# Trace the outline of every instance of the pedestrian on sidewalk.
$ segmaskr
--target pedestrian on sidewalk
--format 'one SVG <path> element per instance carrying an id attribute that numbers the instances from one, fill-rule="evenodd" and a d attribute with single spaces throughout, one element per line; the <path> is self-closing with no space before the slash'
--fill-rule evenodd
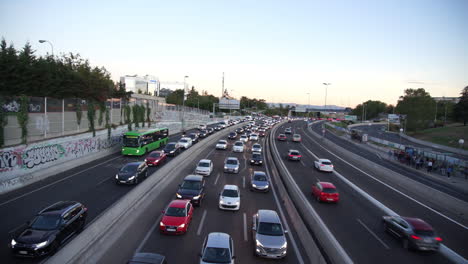
<path id="1" fill-rule="evenodd" d="M 429 160 L 427 164 L 427 172 L 431 172 L 432 170 L 432 168 L 433 164 L 431 160 Z"/>
<path id="2" fill-rule="evenodd" d="M 393 155 L 393 153 L 390 149 L 388 152 L 388 159 L 391 159 Z"/>
<path id="3" fill-rule="evenodd" d="M 447 177 L 450 178 L 451 176 L 452 171 L 453 173 L 453 167 L 452 166 L 448 166 L 447 171 L 446 169 Z"/>

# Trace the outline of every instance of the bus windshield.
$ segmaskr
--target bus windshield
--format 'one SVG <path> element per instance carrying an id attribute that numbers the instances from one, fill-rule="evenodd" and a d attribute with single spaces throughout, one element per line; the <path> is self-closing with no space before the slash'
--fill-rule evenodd
<path id="1" fill-rule="evenodd" d="M 123 139 L 123 145 L 126 147 L 139 147 L 139 138 L 134 136 L 124 136 Z"/>

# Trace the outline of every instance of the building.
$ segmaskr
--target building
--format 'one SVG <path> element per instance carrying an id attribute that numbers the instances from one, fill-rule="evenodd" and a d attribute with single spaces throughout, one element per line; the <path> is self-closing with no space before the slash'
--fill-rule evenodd
<path id="1" fill-rule="evenodd" d="M 152 95 L 154 95 L 158 92 L 159 88 L 159 81 L 155 76 L 149 75 L 142 76 L 134 75 L 126 75 L 122 77 L 120 77 L 120 82 L 126 85 L 125 86 L 126 91 L 130 91 L 136 94 L 139 93 L 148 93 Z"/>

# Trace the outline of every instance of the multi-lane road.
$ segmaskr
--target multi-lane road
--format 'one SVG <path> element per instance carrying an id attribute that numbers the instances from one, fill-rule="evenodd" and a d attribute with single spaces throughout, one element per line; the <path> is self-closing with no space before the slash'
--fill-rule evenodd
<path id="1" fill-rule="evenodd" d="M 340 154 L 330 150 L 312 134 L 303 120 L 280 124 L 269 136 L 275 137 L 287 127 L 291 127 L 294 132 L 302 135 L 302 143 L 293 143 L 289 135 L 286 142 L 273 141 L 273 145 L 266 146 L 268 138 L 260 138 L 264 150 L 278 151 L 283 158 L 289 149 L 298 149 L 304 157 L 300 162 L 282 161 L 309 202 L 347 253 L 355 263 L 451 263 L 441 253 L 421 253 L 404 250 L 399 242 L 384 232 L 381 223 L 382 211 L 339 178 L 344 177 L 392 210 L 402 215 L 421 217 L 434 226 L 444 240 L 445 245 L 467 259 L 466 238 L 468 234 L 466 226 L 457 224 L 435 211 L 422 205 L 426 201 L 415 201 L 372 178 L 380 175 L 372 175 L 363 167 L 358 168 L 344 158 Z M 251 141 L 247 143 L 245 153 L 232 153 L 232 139 L 227 150 L 214 150 L 215 143 L 201 151 L 190 153 L 196 156 L 196 160 L 207 158 L 214 162 L 214 171 L 206 180 L 205 188 L 206 194 L 201 206 L 195 208 L 194 217 L 187 233 L 180 236 L 161 235 L 158 230 L 160 216 L 154 220 L 154 225 L 145 234 L 137 245 L 127 245 L 122 240 L 122 246 L 135 248 L 135 252 L 155 252 L 167 256 L 169 263 L 197 263 L 204 238 L 211 232 L 225 232 L 232 236 L 236 253 L 236 263 L 271 263 L 271 261 L 258 258 L 253 255 L 254 247 L 251 230 L 252 216 L 258 209 L 272 209 L 279 213 L 288 232 L 288 256 L 277 263 L 309 263 L 305 258 L 304 247 L 297 238 L 297 232 L 306 232 L 306 230 L 291 230 L 288 223 L 293 220 L 282 213 L 282 200 L 276 196 L 276 183 L 273 179 L 273 190 L 267 193 L 249 192 L 250 176 L 254 170 L 261 170 L 271 174 L 275 164 L 271 159 L 265 159 L 266 166 L 249 166 Z M 0 212 L 2 216 L 0 223 L 0 241 L 6 246 L 9 241 L 9 234 L 30 218 L 41 208 L 59 200 L 76 200 L 85 204 L 89 209 L 88 224 L 134 187 L 130 186 L 116 186 L 112 179 L 117 171 L 124 163 L 145 158 L 123 157 L 118 153 L 51 177 L 46 180 L 7 194 L 0 197 Z M 340 202 L 336 204 L 319 204 L 311 195 L 311 187 L 317 180 L 333 182 L 340 192 Z M 224 184 L 235 184 L 241 189 L 241 207 L 239 211 L 223 211 L 218 209 L 218 196 Z M 176 179 L 158 195 L 159 202 L 154 205 L 162 211 L 173 198 L 182 177 L 193 173 L 196 164 L 176 164 L 184 167 L 180 175 L 170 175 Z M 313 162 L 317 157 L 331 159 L 338 174 L 330 173 L 321 173 L 313 169 Z M 231 156 L 237 157 L 241 164 L 239 174 L 223 173 L 224 158 Z M 6 247 L 0 247 L 0 258 L 4 263 L 31 262 L 13 258 Z M 340 144 L 350 150 L 365 155 L 363 150 L 358 150 L 351 144 Z M 450 189 L 447 193 L 463 197 L 464 193 L 457 190 Z M 169 141 L 176 141 L 181 135 L 173 135 Z M 164 166 L 175 166 L 170 159 Z M 320 126 L 312 126 L 316 130 L 320 130 Z M 120 259 L 120 263 L 125 263 L 126 259 Z M 151 168 L 150 174 L 158 169 Z"/>

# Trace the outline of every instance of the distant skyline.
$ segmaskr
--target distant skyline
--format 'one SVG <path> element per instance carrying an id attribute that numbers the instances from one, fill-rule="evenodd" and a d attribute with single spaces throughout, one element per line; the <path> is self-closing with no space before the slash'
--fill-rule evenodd
<path id="1" fill-rule="evenodd" d="M 272 0 L 268 1 L 224 1 L 220 0 L 192 1 L 64 1 L 0 0 L 0 35 L 20 50 L 28 40 L 39 57 L 51 52 L 48 43 L 39 44 L 38 39 L 45 39 L 53 43 L 55 54 L 74 52 L 89 60 L 93 66 L 104 66 L 112 75 L 113 80 L 118 81 L 121 75 L 155 75 L 163 82 L 183 82 L 184 76 L 189 75 L 187 82 L 199 91 L 205 90 L 220 97 L 222 75 L 225 71 L 225 86 L 234 97 L 246 96 L 265 100 L 269 102 L 307 104 L 315 105 L 324 105 L 325 89 L 323 82 L 329 82 L 327 105 L 354 106 L 367 100 L 378 100 L 394 105 L 407 88 L 423 88 L 435 97 L 456 97 L 468 83 L 468 20 L 466 16 L 468 0 L 399 0 L 377 1 L 373 0 L 295 1 Z"/>

